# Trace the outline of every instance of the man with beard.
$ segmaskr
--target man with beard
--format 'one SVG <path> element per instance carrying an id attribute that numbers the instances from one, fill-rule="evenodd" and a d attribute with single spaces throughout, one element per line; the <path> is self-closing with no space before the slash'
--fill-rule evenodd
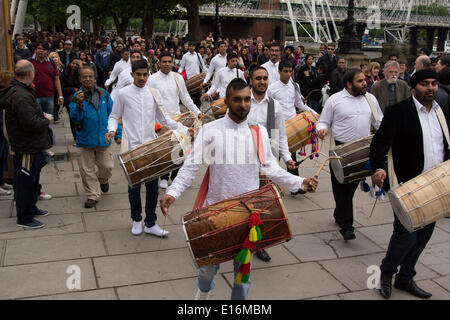
<path id="1" fill-rule="evenodd" d="M 397 61 L 390 60 L 384 65 L 384 70 L 385 78 L 380 81 L 375 82 L 372 87 L 371 92 L 377 99 L 381 109 L 384 114 L 386 108 L 393 105 L 398 103 L 410 97 L 411 93 L 408 85 L 405 81 L 398 79 L 399 72 L 400 70 L 400 66 Z"/>
<path id="2" fill-rule="evenodd" d="M 268 81 L 268 73 L 266 69 L 260 66 L 256 66 L 250 72 L 251 96 L 251 108 L 248 116 L 248 120 L 258 124 L 266 128 L 272 147 L 273 152 L 276 157 L 280 156 L 284 161 L 288 169 L 292 170 L 296 169 L 295 162 L 292 160 L 287 141 L 285 126 L 285 121 L 280 103 L 267 95 Z M 267 262 L 271 260 L 271 256 L 264 250 L 256 252 L 256 256 L 262 260 Z"/>
<path id="3" fill-rule="evenodd" d="M 317 179 L 293 176 L 278 166 L 270 148 L 270 142 L 266 130 L 261 126 L 255 124 L 256 130 L 259 130 L 263 152 L 265 161 L 265 165 L 260 162 L 256 156 L 257 150 L 254 144 L 250 126 L 252 125 L 247 118 L 251 107 L 251 92 L 246 82 L 241 79 L 233 79 L 227 87 L 225 100 L 228 107 L 226 115 L 222 118 L 204 125 L 201 129 L 195 141 L 191 152 L 181 168 L 177 177 L 160 201 L 161 211 L 166 215 L 170 206 L 192 183 L 197 172 L 204 163 L 209 165 L 209 179 L 208 188 L 206 192 L 204 206 L 212 204 L 259 188 L 259 177 L 260 171 L 275 183 L 282 185 L 292 191 L 300 189 L 307 190 L 310 185 L 313 192 L 317 186 Z M 215 287 L 214 278 L 219 269 L 220 265 L 208 265 L 200 268 L 199 273 L 196 300 L 207 300 L 210 291 Z M 236 283 L 235 280 L 231 294 L 231 300 L 247 300 L 250 282 Z M 236 276 L 241 263 L 234 260 L 234 271 Z M 235 154 L 244 155 L 243 161 L 236 161 Z"/>
<path id="4" fill-rule="evenodd" d="M 264 67 L 266 69 L 269 75 L 269 85 L 273 84 L 274 83 L 279 80 L 280 80 L 280 76 L 278 70 L 281 54 L 281 47 L 279 44 L 273 43 L 270 46 L 269 57 L 269 61 L 268 61 L 260 66 Z"/>
<path id="5" fill-rule="evenodd" d="M 201 98 L 204 99 L 205 97 L 214 95 L 218 90 L 219 95 L 219 99 L 225 96 L 226 89 L 228 85 L 233 79 L 238 78 L 245 80 L 245 77 L 242 71 L 237 68 L 238 61 L 238 57 L 236 53 L 229 53 L 227 56 L 227 67 L 223 68 L 218 71 L 214 77 L 213 83 L 210 88 L 206 93 L 202 94 Z"/>
<path id="6" fill-rule="evenodd" d="M 335 143 L 337 145 L 351 142 L 371 134 L 371 124 L 376 130 L 380 126 L 382 115 L 381 110 L 375 97 L 367 92 L 367 86 L 364 73 L 358 69 L 349 69 L 344 77 L 345 88 L 341 91 L 329 97 L 322 112 L 316 127 L 320 138 L 324 139 L 327 134 L 329 128 L 331 128 Z M 334 215 L 335 220 L 341 229 L 340 232 L 345 240 L 351 240 L 356 238 L 353 225 L 353 197 L 360 181 L 358 181 L 342 184 L 338 182 L 331 167 L 330 168 L 333 196 L 336 204 Z M 377 116 L 373 114 L 371 104 L 373 104 L 377 111 L 380 119 L 376 120 Z"/>
<path id="7" fill-rule="evenodd" d="M 385 158 L 388 149 L 392 149 L 393 171 L 389 172 L 389 183 L 393 188 L 395 183 L 394 172 L 399 183 L 404 183 L 450 158 L 450 149 L 448 139 L 448 128 L 450 124 L 450 114 L 448 109 L 440 107 L 434 99 L 438 89 L 438 75 L 434 70 L 424 69 L 415 73 L 411 78 L 412 97 L 388 108 L 378 131 L 373 138 L 370 149 L 370 160 L 372 168 L 375 172 L 372 178 L 379 187 L 383 187 L 387 174 Z M 385 257 L 381 262 L 380 293 L 386 299 L 390 298 L 392 289 L 391 284 L 393 275 L 396 274 L 394 288 L 407 292 L 419 298 L 431 298 L 431 294 L 419 288 L 413 279 L 416 274 L 415 266 L 421 254 L 432 235 L 436 223 L 432 223 L 414 232 L 409 232 L 403 227 L 398 218 L 394 215 L 393 231 Z M 443 116 L 439 120 L 439 112 Z M 400 269 L 397 274 L 399 265 Z"/>

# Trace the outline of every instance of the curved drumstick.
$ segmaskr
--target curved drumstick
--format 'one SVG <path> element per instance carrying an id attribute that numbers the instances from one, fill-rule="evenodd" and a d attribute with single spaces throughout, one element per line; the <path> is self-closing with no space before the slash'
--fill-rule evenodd
<path id="1" fill-rule="evenodd" d="M 323 162 L 319 168 L 314 176 L 314 178 L 318 179 L 318 177 L 321 171 L 325 165 L 328 160 L 333 159 L 342 159 L 342 157 L 336 156 L 328 156 Z M 309 185 L 307 189 L 310 193 L 312 191 L 312 187 Z"/>

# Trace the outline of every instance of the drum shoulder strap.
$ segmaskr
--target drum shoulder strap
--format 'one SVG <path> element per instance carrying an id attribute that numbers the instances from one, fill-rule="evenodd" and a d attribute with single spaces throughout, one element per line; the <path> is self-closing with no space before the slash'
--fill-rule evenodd
<path id="1" fill-rule="evenodd" d="M 393 190 L 398 184 L 398 180 L 394 170 L 393 157 L 392 152 L 392 148 L 390 148 L 388 152 L 387 158 L 388 160 L 388 171 L 389 185 L 391 190 Z"/>
<path id="2" fill-rule="evenodd" d="M 177 75 L 175 72 L 171 71 L 177 85 L 180 95 L 180 96 L 184 95 L 183 88 L 182 90 L 181 84 Z"/>
<path id="3" fill-rule="evenodd" d="M 166 118 L 159 93 L 157 89 L 149 87 L 149 89 L 163 117 L 164 117 L 166 121 L 167 123 L 167 118 Z"/>
<path id="4" fill-rule="evenodd" d="M 267 114 L 267 130 L 269 138 L 271 138 L 271 133 L 273 128 L 274 130 L 275 126 L 275 115 L 274 102 L 273 98 L 269 97 L 268 107 Z"/>
<path id="5" fill-rule="evenodd" d="M 370 94 L 366 93 L 364 96 L 366 99 L 370 107 L 373 116 L 375 120 L 375 121 L 379 122 L 381 118 L 380 119 L 380 115 Z"/>
<path id="6" fill-rule="evenodd" d="M 436 109 L 436 113 L 442 129 L 446 140 L 448 145 L 448 149 L 450 150 L 450 139 L 448 126 L 444 115 L 442 110 L 440 106 Z"/>

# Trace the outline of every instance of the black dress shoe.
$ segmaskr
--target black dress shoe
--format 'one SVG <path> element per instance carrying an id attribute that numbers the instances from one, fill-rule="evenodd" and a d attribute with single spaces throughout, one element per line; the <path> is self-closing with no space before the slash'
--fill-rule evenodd
<path id="1" fill-rule="evenodd" d="M 385 273 L 381 273 L 380 280 L 380 289 L 379 291 L 383 298 L 388 299 L 391 297 L 392 287 L 392 275 L 390 275 Z"/>
<path id="2" fill-rule="evenodd" d="M 272 259 L 271 258 L 267 252 L 263 249 L 261 250 L 257 252 L 256 251 L 256 256 L 263 261 L 268 262 Z"/>
<path id="3" fill-rule="evenodd" d="M 408 292 L 413 295 L 420 298 L 425 299 L 429 299 L 432 295 L 432 294 L 425 291 L 417 286 L 417 285 L 412 279 L 408 281 L 398 281 L 396 280 L 394 284 L 394 288 L 404 291 Z"/>
<path id="4" fill-rule="evenodd" d="M 104 183 L 106 184 L 100 184 L 101 191 L 105 193 L 109 191 L 109 182 Z"/>
<path id="5" fill-rule="evenodd" d="M 46 216 L 50 213 L 49 212 L 45 210 L 37 209 L 37 211 L 32 215 L 35 216 Z"/>
<path id="6" fill-rule="evenodd" d="M 356 237 L 353 230 L 351 229 L 345 229 L 347 230 L 342 230 L 340 231 L 345 241 L 356 239 Z"/>

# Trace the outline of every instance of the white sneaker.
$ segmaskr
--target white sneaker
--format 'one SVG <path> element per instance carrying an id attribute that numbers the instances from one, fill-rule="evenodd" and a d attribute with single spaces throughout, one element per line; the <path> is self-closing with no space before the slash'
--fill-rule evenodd
<path id="1" fill-rule="evenodd" d="M 148 227 L 144 227 L 144 232 L 148 234 L 150 234 L 161 237 L 164 237 L 170 233 L 166 230 L 161 229 L 156 223 L 155 225 L 149 228 Z"/>
<path id="2" fill-rule="evenodd" d="M 208 300 L 209 296 L 209 292 L 203 292 L 199 289 L 198 289 L 196 294 L 195 296 L 195 300 Z"/>
<path id="3" fill-rule="evenodd" d="M 132 234 L 136 235 L 140 235 L 142 232 L 142 221 L 136 222 L 137 221 L 133 221 L 133 225 L 131 230 Z"/>
<path id="4" fill-rule="evenodd" d="M 39 196 L 39 200 L 48 200 L 52 199 L 52 196 L 43 192 L 41 192 L 41 194 Z"/>
<path id="5" fill-rule="evenodd" d="M 4 188 L 0 187 L 0 195 L 11 195 L 11 191 L 3 189 Z"/>
<path id="6" fill-rule="evenodd" d="M 13 186 L 9 184 L 5 183 L 4 184 L 0 186 L 2 189 L 7 190 L 13 190 Z"/>
<path id="7" fill-rule="evenodd" d="M 166 189 L 168 186 L 168 180 L 164 179 L 161 179 L 159 186 L 160 187 L 164 189 Z"/>

